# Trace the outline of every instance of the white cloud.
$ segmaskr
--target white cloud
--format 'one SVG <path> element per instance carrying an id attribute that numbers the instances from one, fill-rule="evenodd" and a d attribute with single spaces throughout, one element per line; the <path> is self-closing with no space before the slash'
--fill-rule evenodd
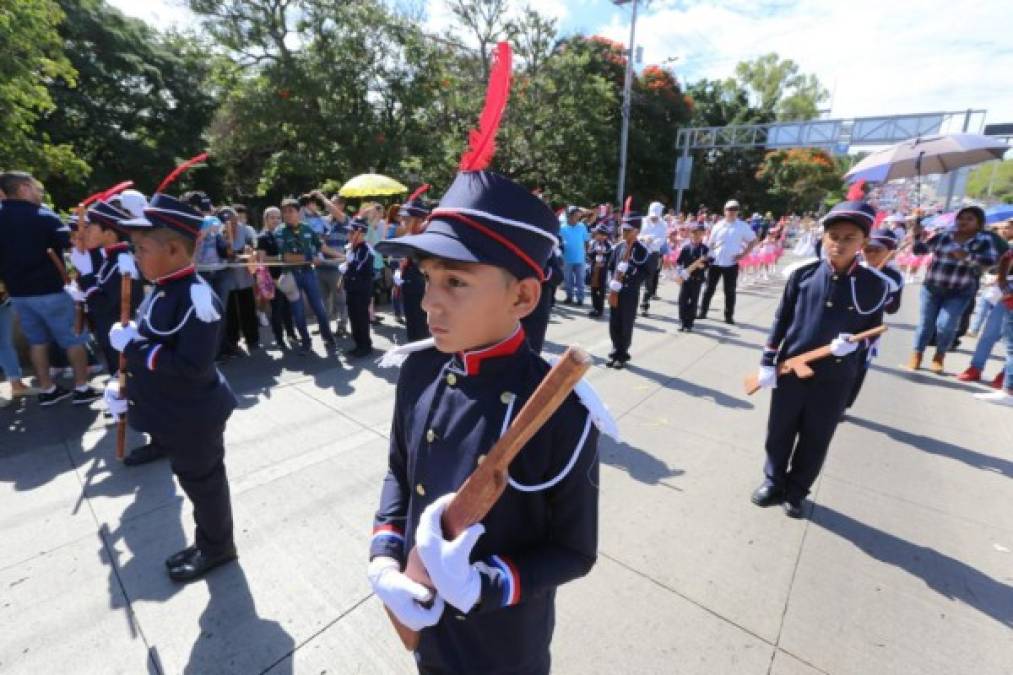
<path id="1" fill-rule="evenodd" d="M 141 19 L 160 29 L 194 27 L 197 23 L 196 16 L 183 4 L 182 0 L 145 0 L 141 2 L 137 0 L 106 0 L 126 15 Z"/>
<path id="2" fill-rule="evenodd" d="M 644 47 L 646 63 L 658 63 L 672 56 L 679 56 L 673 67 L 681 79 L 720 78 L 731 76 L 736 62 L 773 51 L 798 63 L 804 72 L 815 73 L 833 94 L 833 117 L 962 110 L 969 108 L 986 108 L 989 122 L 1013 121 L 1013 50 L 1008 47 L 1009 4 L 998 0 L 958 3 L 947 0 L 924 0 L 918 3 L 875 0 L 808 0 L 791 4 L 729 1 L 658 3 L 643 14 L 637 25 L 637 43 Z M 628 13 L 616 13 L 610 23 L 597 27 L 596 32 L 625 43 L 628 38 Z"/>
<path id="3" fill-rule="evenodd" d="M 426 0 L 425 7 L 427 17 L 425 25 L 426 30 L 436 33 L 445 33 L 449 31 L 455 31 L 466 44 L 474 44 L 467 32 L 461 29 L 449 8 L 446 0 Z M 555 19 L 561 23 L 570 16 L 569 5 L 580 4 L 572 0 L 533 0 L 529 3 L 515 1 L 509 2 L 507 15 L 512 18 L 518 17 L 526 6 L 530 6 L 535 9 L 541 14 Z"/>

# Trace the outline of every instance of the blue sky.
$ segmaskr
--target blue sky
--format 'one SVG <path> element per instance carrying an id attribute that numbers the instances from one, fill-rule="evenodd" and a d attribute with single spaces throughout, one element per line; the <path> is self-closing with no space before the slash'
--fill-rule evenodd
<path id="1" fill-rule="evenodd" d="M 834 117 L 962 110 L 969 108 L 988 109 L 987 122 L 1013 122 L 1013 49 L 1009 34 L 1011 14 L 1006 0 L 893 0 L 653 0 L 641 3 L 636 42 L 644 48 L 644 65 L 668 61 L 675 74 L 682 82 L 731 76 L 736 62 L 773 51 L 798 62 L 804 71 L 816 74 L 833 96 L 827 103 Z M 610 0 L 533 0 L 531 6 L 559 20 L 562 31 L 604 35 L 626 43 L 629 32 L 629 8 L 615 7 Z M 180 0 L 109 0 L 124 12 L 159 24 L 192 22 Z M 451 24 L 443 0 L 402 0 L 425 6 L 431 30 L 447 30 Z M 515 12 L 526 3 L 513 2 Z"/>

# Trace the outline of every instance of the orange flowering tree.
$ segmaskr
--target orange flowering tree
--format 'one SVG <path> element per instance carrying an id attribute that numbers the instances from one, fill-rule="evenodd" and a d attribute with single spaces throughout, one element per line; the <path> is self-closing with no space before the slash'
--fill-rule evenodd
<path id="1" fill-rule="evenodd" d="M 817 209 L 827 194 L 840 186 L 841 180 L 839 170 L 832 156 L 824 150 L 815 148 L 795 148 L 768 152 L 756 173 L 756 179 L 764 185 L 771 201 L 778 207 L 781 212 L 812 210 Z"/>

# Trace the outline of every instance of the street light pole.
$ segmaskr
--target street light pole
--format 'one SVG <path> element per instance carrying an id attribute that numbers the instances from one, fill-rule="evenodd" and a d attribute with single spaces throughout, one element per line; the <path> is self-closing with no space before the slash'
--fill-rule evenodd
<path id="1" fill-rule="evenodd" d="M 625 194 L 625 183 L 627 168 L 627 162 L 629 126 L 631 111 L 631 95 L 635 50 L 635 36 L 638 0 L 632 0 L 632 14 L 624 86 L 622 109 L 622 118 L 620 152 L 620 166 L 619 171 L 616 204 L 622 205 Z M 613 0 L 614 4 L 621 6 L 629 3 L 631 0 Z"/>

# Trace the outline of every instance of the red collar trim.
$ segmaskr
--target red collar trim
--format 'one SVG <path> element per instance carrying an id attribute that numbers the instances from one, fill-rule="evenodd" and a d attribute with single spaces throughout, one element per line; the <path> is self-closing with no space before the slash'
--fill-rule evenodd
<path id="1" fill-rule="evenodd" d="M 156 285 L 163 285 L 172 281 L 178 280 L 195 274 L 196 272 L 195 266 L 191 264 L 174 272 L 154 280 Z"/>
<path id="2" fill-rule="evenodd" d="M 515 354 L 525 342 L 525 332 L 520 324 L 511 336 L 499 343 L 490 347 L 479 350 L 458 353 L 467 375 L 474 376 L 479 374 L 482 363 L 487 360 Z"/>
<path id="3" fill-rule="evenodd" d="M 849 267 L 843 274 L 846 276 L 851 276 L 859 265 L 859 257 L 860 256 L 856 255 L 852 263 Z M 836 274 L 837 271 L 832 262 L 827 258 L 825 260 L 831 273 Z"/>
<path id="4" fill-rule="evenodd" d="M 125 242 L 121 242 L 114 245 L 106 247 L 103 249 L 106 256 L 109 256 L 116 253 L 123 252 L 127 251 L 129 248 L 129 244 Z"/>

